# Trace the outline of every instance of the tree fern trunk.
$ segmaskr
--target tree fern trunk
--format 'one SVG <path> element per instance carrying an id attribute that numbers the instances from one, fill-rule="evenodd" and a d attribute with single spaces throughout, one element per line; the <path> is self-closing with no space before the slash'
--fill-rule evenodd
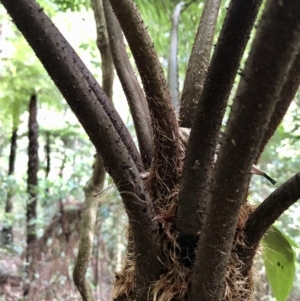
<path id="1" fill-rule="evenodd" d="M 11 145 L 9 157 L 9 162 L 8 177 L 14 175 L 17 144 L 17 135 L 18 127 L 13 126 L 11 138 Z M 2 231 L 1 238 L 3 244 L 12 244 L 13 240 L 13 235 L 12 226 L 10 222 L 4 224 Z M 6 214 L 11 213 L 13 206 L 13 201 L 12 203 L 14 192 L 14 191 L 13 187 L 8 187 L 7 191 L 7 195 L 5 207 L 5 212 Z"/>
<path id="2" fill-rule="evenodd" d="M 28 158 L 28 173 L 27 188 L 29 199 L 27 205 L 27 261 L 29 258 L 30 248 L 33 242 L 36 238 L 35 223 L 36 216 L 37 196 L 37 189 L 38 179 L 37 177 L 39 161 L 38 156 L 38 134 L 37 111 L 37 97 L 33 94 L 30 99 L 29 112 L 29 122 L 28 126 L 29 130 L 28 139 L 29 137 Z"/>

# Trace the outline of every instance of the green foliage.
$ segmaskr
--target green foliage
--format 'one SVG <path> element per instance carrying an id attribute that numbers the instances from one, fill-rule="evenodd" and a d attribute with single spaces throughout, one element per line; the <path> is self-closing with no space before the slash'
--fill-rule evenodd
<path id="1" fill-rule="evenodd" d="M 0 68 L 0 104 L 5 113 L 2 117 L 10 119 L 13 124 L 14 128 L 19 126 L 21 114 L 26 111 L 28 106 L 30 97 L 33 94 L 37 94 L 39 102 L 47 103 L 54 107 L 62 108 L 62 103 L 60 94 L 55 86 L 45 71 L 43 67 L 27 43 L 14 27 L 10 36 L 5 39 L 5 46 L 2 65 Z"/>
<path id="2" fill-rule="evenodd" d="M 86 0 L 53 0 L 51 1 L 47 0 L 43 0 L 43 2 L 49 2 L 55 4 L 56 8 L 57 11 L 61 11 L 64 12 L 68 10 L 73 11 L 79 11 L 83 8 L 85 8 L 89 7 L 90 1 Z"/>
<path id="3" fill-rule="evenodd" d="M 264 262 L 266 269 L 267 277 L 270 283 L 272 290 L 277 301 L 285 301 L 290 293 L 293 286 L 293 282 L 295 275 L 295 265 L 296 255 L 294 249 L 293 251 L 292 245 L 297 246 L 291 239 L 286 236 L 280 231 L 276 227 L 272 227 L 265 235 L 262 242 L 263 244 L 263 256 Z"/>

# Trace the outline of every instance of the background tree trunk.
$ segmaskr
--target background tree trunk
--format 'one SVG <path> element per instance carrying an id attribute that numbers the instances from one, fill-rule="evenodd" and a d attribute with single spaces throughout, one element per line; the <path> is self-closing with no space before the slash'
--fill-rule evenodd
<path id="1" fill-rule="evenodd" d="M 12 133 L 10 141 L 9 167 L 8 172 L 8 177 L 13 176 L 15 170 L 16 152 L 17 149 L 18 129 L 19 128 L 14 125 L 13 126 Z M 1 235 L 1 239 L 3 244 L 12 244 L 13 242 L 13 229 L 11 223 L 8 223 L 3 226 Z M 8 187 L 5 208 L 5 213 L 7 214 L 11 213 L 13 208 L 13 204 L 14 188 L 12 187 Z"/>
<path id="2" fill-rule="evenodd" d="M 37 217 L 36 212 L 38 192 L 38 172 L 39 168 L 38 145 L 38 133 L 37 110 L 37 96 L 34 94 L 31 95 L 29 106 L 29 111 L 28 136 L 29 140 L 28 153 L 28 172 L 27 189 L 29 198 L 27 202 L 26 224 L 27 232 L 27 249 L 26 256 L 27 262 L 30 262 L 31 260 L 33 244 L 36 239 L 36 219 Z"/>

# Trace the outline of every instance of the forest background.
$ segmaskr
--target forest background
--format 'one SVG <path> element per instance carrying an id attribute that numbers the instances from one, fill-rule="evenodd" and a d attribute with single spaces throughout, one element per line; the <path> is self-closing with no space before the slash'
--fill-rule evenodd
<path id="1" fill-rule="evenodd" d="M 95 150 L 84 131 L 27 43 L 18 31 L 2 6 L 0 6 L 0 101 L 1 105 L 0 122 L 0 213 L 1 229 L 12 226 L 12 237 L 2 230 L 0 257 L 2 269 L 0 273 L 1 297 L 5 300 L 16 300 L 21 297 L 26 281 L 24 277 L 26 268 L 23 263 L 23 258 L 26 247 L 26 215 L 27 201 L 30 197 L 27 187 L 28 171 L 28 132 L 29 106 L 32 94 L 37 94 L 38 152 L 39 161 L 38 182 L 35 193 L 37 197 L 37 214 L 33 221 L 36 226 L 37 239 L 41 239 L 43 264 L 36 269 L 34 280 L 31 284 L 31 294 L 37 294 L 47 300 L 78 300 L 79 296 L 72 280 L 72 271 L 78 246 L 80 218 L 84 196 L 83 188 L 90 177 L 94 158 Z M 114 271 L 122 266 L 126 247 L 126 229 L 127 219 L 119 196 L 111 180 L 107 177 L 98 212 L 94 247 L 88 275 L 98 300 L 107 300 L 111 293 L 111 284 L 114 278 Z M 94 15 L 90 2 L 70 1 L 41 1 L 40 3 L 97 79 L 101 81 L 102 64 L 97 44 L 97 36 Z M 259 167 L 275 179 L 278 186 L 299 171 L 300 145 L 300 96 L 298 92 L 282 123 L 269 143 L 260 160 Z M 174 1 L 141 1 L 137 4 L 148 27 L 166 74 L 168 70 L 172 15 L 178 2 Z M 204 5 L 202 1 L 192 1 L 180 15 L 178 33 L 178 64 L 179 86 L 181 91 L 185 73 L 195 34 Z M 295 203 L 275 224 L 279 229 L 294 241 L 296 245 L 300 245 L 299 226 L 300 214 L 299 203 Z M 113 90 L 113 103 L 134 137 L 134 129 L 128 106 L 117 76 L 115 76 Z M 273 191 L 274 187 L 262 177 L 253 176 L 249 193 L 252 204 L 257 204 Z M 260 280 L 257 290 L 261 292 L 266 300 L 272 300 L 272 292 L 266 278 L 265 270 L 262 260 L 257 258 L 257 275 Z M 290 300 L 300 300 L 300 275 L 299 264 L 296 264 L 296 275 Z M 17 133 L 15 162 L 13 170 L 9 166 L 13 133 Z M 228 3 L 223 0 L 215 34 L 215 42 L 219 33 Z M 4 213 L 8 198 L 12 200 L 13 207 L 11 213 Z M 243 58 L 244 63 L 249 50 L 250 41 Z M 231 93 L 234 95 L 238 79 Z"/>

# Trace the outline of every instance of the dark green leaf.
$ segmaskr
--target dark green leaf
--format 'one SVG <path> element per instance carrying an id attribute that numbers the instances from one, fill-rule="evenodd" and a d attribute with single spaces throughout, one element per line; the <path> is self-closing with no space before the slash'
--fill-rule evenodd
<path id="1" fill-rule="evenodd" d="M 277 301 L 285 301 L 287 298 L 292 288 L 295 275 L 295 262 L 296 256 L 290 242 L 283 233 L 276 228 L 272 226 L 267 232 L 264 237 L 262 242 L 263 244 L 263 258 L 266 269 L 267 277 L 269 281 L 274 295 Z"/>

